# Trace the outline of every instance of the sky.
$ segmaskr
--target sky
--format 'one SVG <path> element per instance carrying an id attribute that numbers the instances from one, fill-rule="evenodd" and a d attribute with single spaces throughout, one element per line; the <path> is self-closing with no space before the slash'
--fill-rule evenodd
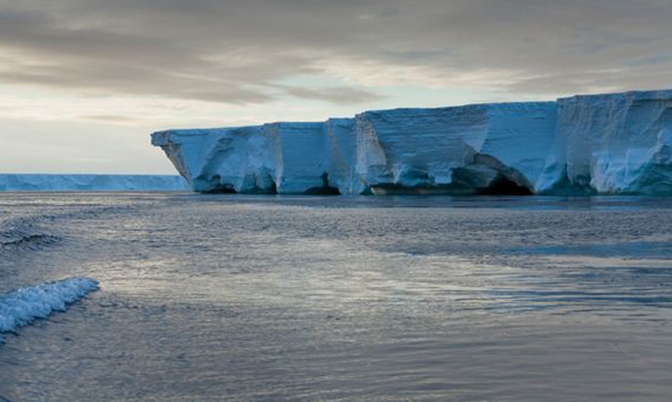
<path id="1" fill-rule="evenodd" d="M 189 0 L 0 0 L 0 173 L 112 173 L 171 174 L 175 171 L 160 150 L 149 145 L 149 133 L 168 128 L 218 127 L 280 121 L 319 121 L 331 117 L 348 117 L 364 110 L 404 107 L 434 107 L 486 102 L 545 100 L 581 93 L 672 88 L 672 0 Z"/>

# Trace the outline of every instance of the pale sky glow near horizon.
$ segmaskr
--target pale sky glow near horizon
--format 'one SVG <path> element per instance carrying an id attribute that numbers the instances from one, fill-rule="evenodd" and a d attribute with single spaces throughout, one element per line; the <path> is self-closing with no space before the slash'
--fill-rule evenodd
<path id="1" fill-rule="evenodd" d="M 274 121 L 320 121 L 330 117 L 348 117 L 365 110 L 404 107 L 435 107 L 487 102 L 546 100 L 576 94 L 672 88 L 672 2 L 665 0 L 379 0 L 191 0 L 0 0 L 0 173 L 85 173 L 172 174 L 176 172 L 160 150 L 149 145 L 149 133 L 164 129 L 257 124 Z"/>

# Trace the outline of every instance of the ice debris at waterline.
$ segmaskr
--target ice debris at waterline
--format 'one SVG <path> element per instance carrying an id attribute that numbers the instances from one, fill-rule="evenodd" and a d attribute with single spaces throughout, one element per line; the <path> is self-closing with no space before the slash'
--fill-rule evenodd
<path id="1" fill-rule="evenodd" d="M 152 135 L 152 145 L 160 146 L 194 191 L 203 192 L 286 194 L 412 194 L 645 194 L 672 195 L 672 90 L 570 97 L 548 102 L 486 104 L 430 109 L 404 109 L 365 112 L 352 118 L 333 119 L 317 123 L 276 123 L 244 127 L 160 131 Z"/>
<path id="2" fill-rule="evenodd" d="M 81 299 L 91 292 L 98 290 L 98 282 L 89 278 L 77 277 L 20 289 L 0 296 L 0 342 L 3 341 L 3 333 L 15 332 L 19 328 L 30 324 L 37 319 L 46 318 L 54 312 L 62 312 L 66 310 L 67 306 Z"/>
<path id="3" fill-rule="evenodd" d="M 189 191 L 189 187 L 182 177 L 175 175 L 117 175 L 95 174 L 0 174 L 0 191 L 6 191 L 27 192 L 31 191 L 42 192 L 52 191 L 56 192 L 113 191 L 121 192 L 126 191 L 130 192 L 137 191 Z"/>

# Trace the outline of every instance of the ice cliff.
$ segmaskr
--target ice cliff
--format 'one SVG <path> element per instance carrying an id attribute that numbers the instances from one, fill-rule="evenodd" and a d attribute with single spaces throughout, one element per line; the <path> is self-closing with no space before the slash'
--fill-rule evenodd
<path id="1" fill-rule="evenodd" d="M 188 191 L 189 187 L 182 177 L 175 175 L 118 175 L 84 174 L 67 175 L 63 174 L 0 174 L 0 191 L 62 191 L 66 192 L 77 191 Z"/>
<path id="2" fill-rule="evenodd" d="M 152 144 L 161 147 L 195 192 L 211 192 L 286 194 L 535 194 L 672 194 L 672 90 L 604 95 L 580 96 L 548 102 L 489 104 L 429 109 L 404 109 L 365 112 L 352 118 L 333 119 L 317 123 L 273 123 L 256 126 L 193 130 L 172 130 L 157 132 L 152 135 Z"/>
<path id="3" fill-rule="evenodd" d="M 551 193 L 562 193 L 573 192 L 615 194 L 647 194 L 672 195 L 672 91 L 649 91 L 597 96 L 578 96 L 559 100 L 558 123 L 554 142 L 549 152 L 544 172 L 536 184 L 536 191 Z"/>

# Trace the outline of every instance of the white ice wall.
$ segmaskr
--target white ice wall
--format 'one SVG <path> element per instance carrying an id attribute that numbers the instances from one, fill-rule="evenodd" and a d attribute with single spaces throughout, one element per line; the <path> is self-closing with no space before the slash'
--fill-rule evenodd
<path id="1" fill-rule="evenodd" d="M 474 182 L 487 186 L 490 180 L 500 173 L 508 176 L 519 184 L 531 187 L 544 167 L 547 153 L 553 141 L 557 113 L 555 103 L 525 103 L 497 104 L 431 109 L 404 109 L 363 113 L 357 117 L 358 152 L 357 171 L 369 186 L 384 184 L 413 188 L 418 187 L 431 188 L 457 184 L 456 170 L 460 169 L 467 174 L 476 175 Z"/>
<path id="2" fill-rule="evenodd" d="M 276 192 L 283 194 L 309 193 L 326 185 L 337 189 L 342 194 L 417 192 L 477 193 L 502 179 L 519 187 L 540 193 L 561 194 L 579 191 L 585 193 L 621 193 L 672 194 L 672 91 L 656 91 L 568 98 L 553 102 L 490 104 L 430 109 L 404 109 L 365 112 L 350 119 L 331 119 L 323 123 L 276 123 L 259 126 L 202 130 L 173 130 L 153 134 L 153 145 L 161 146 L 195 191 Z"/>
<path id="3" fill-rule="evenodd" d="M 329 184 L 337 188 L 343 194 L 358 194 L 362 192 L 366 189 L 365 185 L 356 172 L 356 140 L 355 123 L 353 119 L 329 119 L 324 126 L 324 164 L 325 172 L 328 174 Z"/>
<path id="4" fill-rule="evenodd" d="M 552 147 L 544 173 L 536 185 L 537 191 L 554 193 L 569 189 L 585 192 L 613 194 L 621 193 L 642 194 L 672 194 L 672 91 L 652 91 L 592 96 L 578 96 L 559 100 L 559 112 L 556 143 Z"/>

